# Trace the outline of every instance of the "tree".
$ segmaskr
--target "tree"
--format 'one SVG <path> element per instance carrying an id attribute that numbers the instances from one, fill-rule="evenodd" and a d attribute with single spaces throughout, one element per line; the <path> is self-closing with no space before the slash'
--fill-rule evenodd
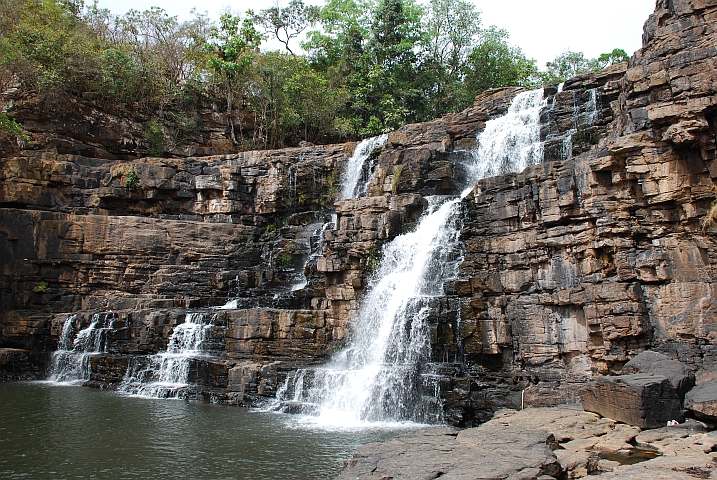
<path id="1" fill-rule="evenodd" d="M 332 86 L 324 73 L 313 70 L 305 59 L 296 63 L 296 68 L 293 74 L 287 81 L 284 88 L 290 102 L 303 127 L 303 139 L 314 142 L 323 138 L 341 137 L 343 133 L 339 127 L 346 124 L 346 119 L 339 114 L 349 97 L 349 93 L 343 86 Z"/>
<path id="2" fill-rule="evenodd" d="M 599 56 L 596 61 L 596 65 L 598 69 L 601 69 L 614 64 L 629 61 L 630 57 L 623 49 L 617 48 L 608 53 L 604 53 Z"/>
<path id="3" fill-rule="evenodd" d="M 557 84 L 575 76 L 590 72 L 595 70 L 595 66 L 594 62 L 584 56 L 584 52 L 578 52 L 566 51 L 559 55 L 551 62 L 546 63 L 547 70 L 540 74 L 544 84 Z"/>
<path id="4" fill-rule="evenodd" d="M 476 9 L 474 4 L 463 0 L 430 0 L 424 21 L 428 28 L 426 42 L 427 55 L 432 59 L 451 76 L 458 74 L 467 55 L 476 43 L 481 31 L 481 25 L 480 14 Z"/>
<path id="5" fill-rule="evenodd" d="M 102 47 L 90 30 L 75 13 L 78 7 L 76 2 L 59 3 L 51 0 L 41 2 L 16 0 L 0 0 L 0 25 L 2 29 L 2 41 L 0 41 L 0 58 L 4 72 L 2 82 L 17 82 L 29 89 L 37 89 L 48 99 L 55 98 L 64 91 L 82 92 L 96 78 L 98 65 L 95 60 Z"/>
<path id="6" fill-rule="evenodd" d="M 302 0 L 290 0 L 288 7 L 280 7 L 277 0 L 277 4 L 273 7 L 263 10 L 256 14 L 251 10 L 247 10 L 247 15 L 252 19 L 254 23 L 261 26 L 265 32 L 270 34 L 276 39 L 283 44 L 286 50 L 293 55 L 295 55 L 291 49 L 289 44 L 291 40 L 296 39 L 309 25 L 313 25 L 318 19 L 319 15 L 319 8 L 315 6 L 305 6 Z"/>
<path id="7" fill-rule="evenodd" d="M 231 139 L 234 144 L 238 143 L 235 132 L 233 118 L 233 98 L 234 82 L 249 69 L 255 57 L 258 48 L 261 42 L 261 37 L 251 20 L 247 18 L 243 20 L 229 13 L 220 16 L 220 24 L 211 28 L 209 38 L 205 43 L 205 49 L 209 54 L 208 65 L 224 86 L 227 99 L 227 112 Z"/>
<path id="8" fill-rule="evenodd" d="M 521 49 L 517 47 L 511 47 L 507 42 L 509 36 L 507 31 L 494 27 L 483 32 L 480 42 L 471 52 L 468 58 L 464 72 L 465 80 L 466 101 L 471 102 L 476 95 L 488 89 L 509 86 L 520 86 L 531 87 L 535 85 L 537 78 L 538 70 L 534 60 L 526 58 Z"/>
<path id="9" fill-rule="evenodd" d="M 476 43 L 481 31 L 480 22 L 480 15 L 473 4 L 462 0 L 430 0 L 422 22 L 428 27 L 423 39 L 422 83 L 427 90 L 425 94 L 431 99 L 430 111 L 434 117 L 449 111 L 455 111 L 464 104 L 459 99 L 459 93 L 462 89 L 463 71 L 467 56 L 471 49 Z"/>

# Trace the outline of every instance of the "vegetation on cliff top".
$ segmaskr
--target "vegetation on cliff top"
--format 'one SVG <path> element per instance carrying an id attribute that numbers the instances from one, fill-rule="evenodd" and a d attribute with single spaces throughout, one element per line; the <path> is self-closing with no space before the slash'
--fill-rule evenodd
<path id="1" fill-rule="evenodd" d="M 476 95 L 489 88 L 516 85 L 530 87 L 559 81 L 628 58 L 619 48 L 591 61 L 581 53 L 565 52 L 542 71 L 516 47 L 510 45 L 507 32 L 495 27 L 483 28 L 476 6 L 465 0 L 429 0 L 424 5 L 414 0 L 328 0 L 323 7 L 307 6 L 300 0 L 256 12 L 249 10 L 242 15 L 225 13 L 216 24 L 200 13 L 188 21 L 181 21 L 156 7 L 119 16 L 79 0 L 0 0 L 0 110 L 12 117 L 12 105 L 7 92 L 39 95 L 49 110 L 63 111 L 71 97 L 91 98 L 101 108 L 143 122 L 154 154 L 162 153 L 162 125 L 174 134 L 171 140 L 176 145 L 197 133 L 201 121 L 198 109 L 202 99 L 221 97 L 228 117 L 227 132 L 237 149 L 283 147 L 303 140 L 320 143 L 369 136 L 466 108 Z M 277 39 L 287 52 L 259 50 L 263 40 Z M 16 126 L 9 117 L 0 127 L 4 135 L 17 136 Z M 303 54 L 296 54 L 290 42 L 304 35 Z"/>

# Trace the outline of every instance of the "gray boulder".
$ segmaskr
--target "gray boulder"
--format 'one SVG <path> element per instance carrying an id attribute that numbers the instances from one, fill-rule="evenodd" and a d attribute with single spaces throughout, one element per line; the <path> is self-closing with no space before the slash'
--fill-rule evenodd
<path id="1" fill-rule="evenodd" d="M 701 383 L 687 393 L 685 400 L 685 408 L 692 411 L 696 417 L 707 421 L 711 423 L 717 423 L 717 378 L 706 382 Z"/>
<path id="2" fill-rule="evenodd" d="M 647 373 L 667 377 L 677 393 L 679 398 L 683 401 L 687 392 L 695 385 L 695 375 L 682 363 L 660 353 L 649 351 L 644 351 L 636 356 L 625 365 L 622 370 L 623 374 Z"/>
<path id="3" fill-rule="evenodd" d="M 593 412 L 605 417 L 645 429 L 663 427 L 671 420 L 683 421 L 682 406 L 675 390 L 667 377 L 649 374 L 634 374 L 608 377 L 603 377 L 579 391 L 584 411 Z"/>

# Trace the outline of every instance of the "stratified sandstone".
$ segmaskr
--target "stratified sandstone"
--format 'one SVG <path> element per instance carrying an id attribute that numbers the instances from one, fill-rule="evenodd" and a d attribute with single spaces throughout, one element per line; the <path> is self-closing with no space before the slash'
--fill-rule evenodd
<path id="1" fill-rule="evenodd" d="M 499 365 L 533 381 L 534 386 L 524 392 L 527 404 L 542 404 L 574 398 L 578 385 L 596 376 L 619 372 L 625 362 L 641 351 L 651 347 L 696 368 L 712 368 L 716 323 L 714 223 L 704 219 L 715 197 L 715 69 L 717 4 L 713 2 L 660 2 L 645 27 L 645 47 L 635 54 L 618 86 L 619 96 L 610 102 L 616 118 L 607 129 L 607 134 L 590 150 L 570 160 L 544 163 L 516 174 L 481 180 L 465 203 L 468 219 L 464 231 L 467 253 L 457 291 L 461 299 L 461 325 L 476 325 L 462 335 L 468 356 L 478 363 L 490 356 Z M 587 76 L 566 83 L 566 87 L 593 82 L 595 77 Z M 610 77 L 605 88 L 614 92 L 615 81 Z"/>

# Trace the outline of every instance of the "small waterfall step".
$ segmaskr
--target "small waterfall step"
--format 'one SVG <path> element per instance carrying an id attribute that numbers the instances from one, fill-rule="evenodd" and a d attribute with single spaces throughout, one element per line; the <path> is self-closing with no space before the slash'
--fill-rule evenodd
<path id="1" fill-rule="evenodd" d="M 209 312 L 187 313 L 185 322 L 175 327 L 169 339 L 166 351 L 146 357 L 138 357 L 133 359 L 118 390 L 131 395 L 158 398 L 188 398 L 203 376 L 200 372 L 206 368 L 211 368 L 207 364 L 218 354 L 223 351 L 224 327 L 215 325 L 214 320 L 216 313 Z"/>
<path id="2" fill-rule="evenodd" d="M 376 167 L 375 160 L 376 152 L 380 150 L 386 142 L 388 138 L 387 133 L 379 136 L 369 138 L 364 140 L 357 144 L 352 155 L 349 159 L 342 178 L 342 188 L 338 200 L 346 200 L 360 197 L 366 194 L 368 184 L 373 176 Z"/>
<path id="3" fill-rule="evenodd" d="M 86 383 L 92 379 L 92 358 L 107 353 L 112 334 L 116 330 L 118 319 L 115 313 L 98 313 L 93 315 L 89 325 L 84 328 L 82 324 L 83 320 L 79 315 L 70 315 L 64 323 L 58 344 L 58 348 L 53 354 L 50 374 L 47 380 L 58 383 L 79 384 Z"/>

